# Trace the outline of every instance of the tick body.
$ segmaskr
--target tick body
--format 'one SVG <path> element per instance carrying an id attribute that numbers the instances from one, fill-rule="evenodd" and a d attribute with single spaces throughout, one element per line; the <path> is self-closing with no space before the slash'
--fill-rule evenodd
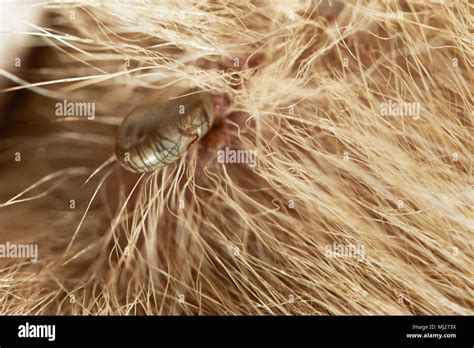
<path id="1" fill-rule="evenodd" d="M 163 96 L 149 104 L 138 107 L 127 116 L 119 127 L 116 138 L 116 156 L 122 166 L 133 172 L 154 172 L 174 162 L 186 153 L 193 144 L 207 133 L 211 126 L 214 116 L 214 105 L 210 94 L 196 89 L 180 90 L 179 95 L 169 96 Z"/>

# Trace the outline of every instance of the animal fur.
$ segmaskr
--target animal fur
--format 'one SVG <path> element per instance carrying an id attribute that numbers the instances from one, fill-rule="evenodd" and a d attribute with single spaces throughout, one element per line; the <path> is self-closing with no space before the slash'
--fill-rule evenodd
<path id="1" fill-rule="evenodd" d="M 41 3 L 41 21 L 28 27 L 30 51 L 22 66 L 2 68 L 4 104 L 1 144 L 0 242 L 38 245 L 38 262 L 23 258 L 0 258 L 0 308 L 2 314 L 183 314 L 198 315 L 473 314 L 473 295 L 472 78 L 472 5 L 467 1 L 414 2 L 358 1 L 346 2 L 284 1 L 86 1 Z M 222 121 L 180 161 L 154 174 L 131 174 L 120 167 L 114 157 L 115 132 L 122 119 L 136 106 L 183 81 L 225 97 L 229 101 Z M 56 102 L 95 102 L 95 119 L 54 116 Z M 258 164 L 217 162 L 219 149 L 255 150 Z"/>

